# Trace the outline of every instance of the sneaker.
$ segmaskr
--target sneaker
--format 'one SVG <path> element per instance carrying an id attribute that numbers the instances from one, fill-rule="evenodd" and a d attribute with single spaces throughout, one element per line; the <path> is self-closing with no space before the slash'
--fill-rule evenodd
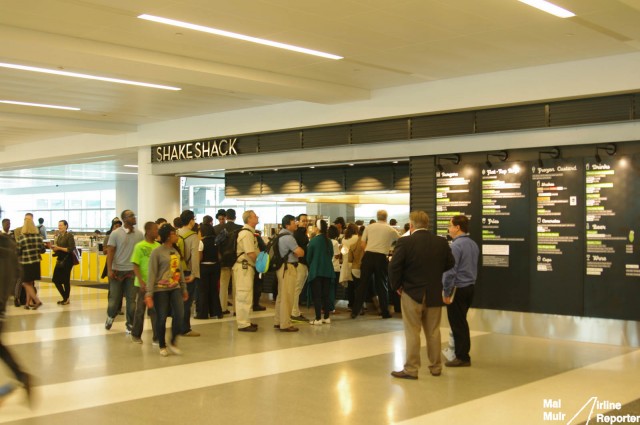
<path id="1" fill-rule="evenodd" d="M 105 323 L 105 328 L 106 330 L 110 330 L 112 327 L 112 323 L 113 325 L 114 318 L 108 317 Z"/>
<path id="2" fill-rule="evenodd" d="M 159 346 L 159 341 L 157 339 L 153 339 L 152 342 L 152 346 Z"/>
<path id="3" fill-rule="evenodd" d="M 142 344 L 143 342 L 141 338 L 137 337 L 136 337 L 132 335 L 131 337 L 131 341 L 138 344 Z"/>
<path id="4" fill-rule="evenodd" d="M 184 334 L 183 335 L 183 336 L 188 337 L 199 337 L 201 334 L 195 331 L 191 330 Z"/>
<path id="5" fill-rule="evenodd" d="M 304 315 L 300 314 L 299 316 L 292 316 L 289 318 L 293 321 L 298 322 L 307 322 L 308 320 Z"/>
<path id="6" fill-rule="evenodd" d="M 266 309 L 266 307 L 259 305 L 255 305 L 257 306 L 253 306 L 253 308 L 252 308 L 254 312 L 259 311 L 265 311 Z"/>
<path id="7" fill-rule="evenodd" d="M 175 355 L 182 355 L 182 351 L 177 347 L 174 345 L 169 344 L 167 347 L 170 352 Z"/>
<path id="8" fill-rule="evenodd" d="M 442 352 L 443 356 L 445 357 L 447 361 L 452 361 L 456 358 L 454 349 L 453 349 L 450 347 L 446 347 Z"/>
<path id="9" fill-rule="evenodd" d="M 163 357 L 168 357 L 169 355 L 169 350 L 168 352 L 167 348 L 161 348 L 160 351 L 160 355 Z"/>
<path id="10" fill-rule="evenodd" d="M 321 320 L 312 320 L 308 322 L 310 323 L 308 324 L 315 325 L 322 325 L 323 321 Z"/>
<path id="11" fill-rule="evenodd" d="M 331 323 L 331 319 L 329 318 L 325 319 L 322 319 L 322 323 L 325 324 L 329 324 Z"/>

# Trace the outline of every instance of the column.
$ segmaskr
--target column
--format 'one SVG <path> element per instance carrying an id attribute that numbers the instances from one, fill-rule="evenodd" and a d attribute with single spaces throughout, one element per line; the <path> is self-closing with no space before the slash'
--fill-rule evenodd
<path id="1" fill-rule="evenodd" d="M 138 183 L 137 187 L 138 197 L 138 210 L 136 211 L 138 219 L 138 224 L 141 228 L 146 221 L 154 221 L 160 217 L 164 217 L 171 224 L 174 217 L 179 216 L 181 211 L 180 198 L 180 177 L 152 175 L 150 146 L 138 148 Z"/>
<path id="2" fill-rule="evenodd" d="M 128 180 L 116 180 L 115 186 L 116 192 L 116 215 L 120 218 L 122 210 L 129 209 L 137 213 L 138 201 L 138 187 L 136 181 Z"/>

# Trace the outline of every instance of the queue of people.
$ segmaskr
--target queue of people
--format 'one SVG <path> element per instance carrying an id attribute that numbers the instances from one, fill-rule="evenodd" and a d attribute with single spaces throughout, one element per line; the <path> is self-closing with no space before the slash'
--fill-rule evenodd
<path id="1" fill-rule="evenodd" d="M 272 246 L 279 253 L 276 266 L 277 290 L 275 305 L 274 329 L 280 332 L 299 332 L 297 323 L 306 322 L 314 326 L 331 323 L 331 314 L 335 312 L 337 284 L 345 286 L 351 318 L 356 319 L 364 313 L 366 301 L 371 300 L 383 320 L 391 317 L 390 304 L 399 305 L 394 311 L 401 310 L 406 336 L 406 362 L 403 370 L 391 372 L 395 378 L 416 379 L 420 365 L 420 331 L 424 330 L 427 340 L 428 369 L 431 375 L 440 376 L 443 365 L 440 348 L 440 320 L 442 307 L 446 306 L 455 345 L 455 358 L 443 364 L 448 367 L 467 367 L 471 365 L 469 328 L 466 316 L 472 302 L 479 257 L 478 247 L 469 237 L 469 219 L 464 216 L 453 217 L 448 225 L 452 244 L 426 231 L 430 218 L 422 211 L 411 212 L 408 234 L 402 234 L 387 223 L 387 213 L 383 210 L 377 211 L 377 220 L 365 227 L 360 223 L 347 223 L 339 216 L 331 226 L 323 219 L 309 227 L 307 214 L 285 215 L 281 222 L 282 228 L 267 245 L 256 228 L 259 218 L 253 209 L 242 213 L 243 225 L 235 224 L 236 212 L 231 209 L 217 211 L 217 226 L 209 215 L 198 227 L 193 211 L 186 210 L 170 224 L 165 219 L 144 223 L 144 233 L 138 230 L 135 212 L 124 210 L 119 219 L 114 219 L 105 244 L 107 256 L 106 273 L 109 279 L 109 294 L 105 329 L 111 329 L 124 297 L 126 303 L 125 326 L 133 342 L 141 344 L 145 314 L 151 317 L 152 343 L 159 346 L 161 356 L 181 353 L 177 338 L 201 336 L 191 327 L 192 305 L 197 319 L 221 319 L 230 312 L 227 306 L 232 306 L 238 332 L 258 332 L 258 324 L 251 322 L 251 312 L 266 309 L 259 304 L 261 275 L 255 270 L 258 254 Z M 14 239 L 19 267 L 20 284 L 26 293 L 25 309 L 37 309 L 42 305 L 33 283 L 40 278 L 40 255 L 50 247 L 57 259 L 52 279 L 62 298 L 57 304 L 68 305 L 75 241 L 65 220 L 59 221 L 57 236 L 51 244 L 45 241 L 31 214 L 26 214 L 23 225 L 10 234 L 3 220 L 4 239 Z M 300 296 L 307 285 L 312 296 L 315 316 L 308 319 L 299 312 Z M 170 340 L 165 340 L 166 320 L 172 319 Z M 231 285 L 233 289 L 230 299 L 228 289 Z"/>

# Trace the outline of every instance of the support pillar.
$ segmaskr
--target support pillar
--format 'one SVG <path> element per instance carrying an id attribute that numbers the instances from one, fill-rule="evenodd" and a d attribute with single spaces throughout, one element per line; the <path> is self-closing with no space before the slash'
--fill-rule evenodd
<path id="1" fill-rule="evenodd" d="M 164 217 L 171 224 L 174 217 L 179 216 L 181 211 L 180 200 L 180 178 L 172 176 L 158 176 L 152 174 L 150 146 L 138 148 L 138 183 L 137 187 L 138 197 L 138 209 L 136 212 L 138 219 L 138 225 L 141 229 L 146 221 L 154 221 L 160 217 Z"/>

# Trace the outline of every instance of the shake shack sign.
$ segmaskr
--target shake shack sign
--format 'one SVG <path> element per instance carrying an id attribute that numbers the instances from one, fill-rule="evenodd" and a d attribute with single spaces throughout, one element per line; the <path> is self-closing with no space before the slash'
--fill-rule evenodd
<path id="1" fill-rule="evenodd" d="M 180 161 L 211 158 L 216 157 L 223 157 L 231 155 L 238 155 L 236 144 L 238 138 L 226 138 L 224 139 L 213 139 L 174 143 L 166 145 L 152 146 L 152 162 L 165 162 Z"/>

